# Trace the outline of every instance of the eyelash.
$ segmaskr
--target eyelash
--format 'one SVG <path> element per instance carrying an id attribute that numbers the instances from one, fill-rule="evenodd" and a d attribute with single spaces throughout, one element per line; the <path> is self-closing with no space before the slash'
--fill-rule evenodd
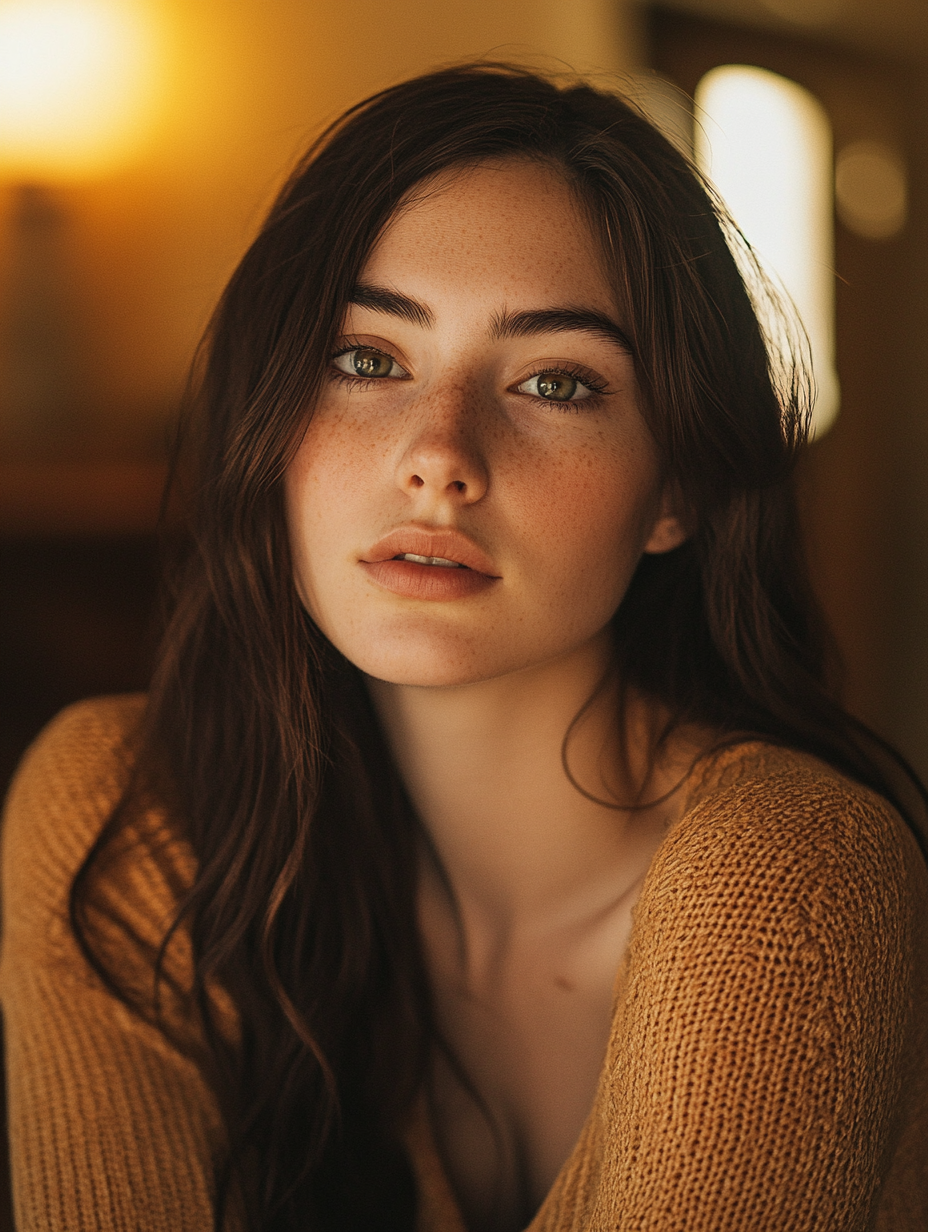
<path id="1" fill-rule="evenodd" d="M 363 377 L 359 375 L 351 375 L 334 367 L 335 360 L 344 355 L 359 350 L 374 351 L 385 356 L 398 366 L 402 367 L 393 355 L 376 347 L 365 346 L 357 342 L 352 343 L 348 342 L 331 354 L 329 361 L 330 365 L 329 372 L 330 379 L 335 380 L 349 391 L 366 387 L 387 380 L 396 380 L 402 378 L 378 377 Z"/>
<path id="2" fill-rule="evenodd" d="M 579 413 L 582 403 L 589 409 L 599 405 L 607 389 L 607 383 L 591 375 L 587 370 L 569 364 L 556 367 L 542 367 L 526 375 L 517 385 L 523 385 L 539 376 L 548 375 L 565 376 L 578 381 L 591 391 L 585 398 L 560 402 L 556 400 L 529 394 L 521 394 L 548 407 L 553 406 L 567 412 Z M 329 370 L 332 377 L 350 391 L 387 380 L 394 380 L 403 378 L 353 376 L 333 367 Z M 388 352 L 354 343 L 341 346 L 330 358 L 331 365 L 339 357 L 360 349 L 376 351 L 401 367 L 396 359 Z"/>
<path id="3" fill-rule="evenodd" d="M 590 392 L 587 397 L 575 400 L 559 401 L 529 394 L 522 395 L 548 406 L 554 406 L 565 411 L 569 409 L 574 413 L 579 413 L 581 409 L 591 409 L 599 405 L 607 390 L 607 382 L 593 376 L 586 369 L 571 365 L 554 367 L 545 366 L 525 376 L 517 385 L 522 385 L 542 375 L 566 376 L 573 379 L 585 386 Z"/>

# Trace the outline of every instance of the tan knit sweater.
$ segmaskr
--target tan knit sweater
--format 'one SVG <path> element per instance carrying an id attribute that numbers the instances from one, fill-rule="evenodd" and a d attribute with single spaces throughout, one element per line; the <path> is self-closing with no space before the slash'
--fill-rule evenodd
<path id="1" fill-rule="evenodd" d="M 532 1232 L 845 1232 L 926 1232 L 928 1220 L 928 874 L 911 836 L 884 802 L 807 756 L 754 744 L 723 753 L 689 785 L 688 805 L 653 860 L 636 909 L 632 937 L 618 974 L 614 1022 L 595 1103 L 579 1140 L 530 1227 Z M 6 1036 L 14 1203 L 19 1232 L 95 1229 L 107 1232 L 209 1232 L 214 1165 L 223 1141 L 215 1100 L 195 1064 L 106 993 L 80 956 L 67 924 L 68 885 L 124 782 L 123 734 L 144 704 L 137 696 L 82 703 L 59 716 L 28 753 L 11 793 L 3 837 L 3 946 L 0 982 Z M 111 902 L 141 941 L 156 943 L 194 866 L 181 841 L 168 838 L 169 869 L 150 855 L 150 834 L 111 887 Z M 465 1229 L 422 1114 L 408 1132 L 420 1193 L 419 1232 L 461 1232 Z"/>

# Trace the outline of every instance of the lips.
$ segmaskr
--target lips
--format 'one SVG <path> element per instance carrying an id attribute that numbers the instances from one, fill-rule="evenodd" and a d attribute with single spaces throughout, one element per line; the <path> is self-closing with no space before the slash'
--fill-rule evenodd
<path id="1" fill-rule="evenodd" d="M 501 579 L 492 561 L 474 542 L 460 532 L 450 529 L 434 530 L 411 526 L 393 531 L 375 544 L 358 563 L 378 586 L 404 597 L 440 601 L 473 596 L 490 588 Z"/>
<path id="2" fill-rule="evenodd" d="M 464 567 L 491 578 L 499 576 L 490 558 L 471 540 L 461 532 L 451 529 L 428 530 L 424 528 L 410 526 L 395 530 L 376 543 L 363 558 L 366 563 L 375 563 L 397 559 L 409 555 L 420 558 L 417 563 L 421 564 L 423 559 L 435 559 Z M 442 567 L 427 565 L 423 567 Z"/>

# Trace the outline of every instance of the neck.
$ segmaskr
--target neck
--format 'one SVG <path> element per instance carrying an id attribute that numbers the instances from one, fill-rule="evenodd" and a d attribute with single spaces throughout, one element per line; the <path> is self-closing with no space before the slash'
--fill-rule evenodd
<path id="1" fill-rule="evenodd" d="M 630 845 L 639 844 L 644 815 L 615 810 L 586 798 L 569 780 L 562 765 L 562 747 L 567 729 L 608 675 L 610 654 L 608 636 L 604 634 L 560 659 L 496 679 L 450 688 L 418 687 L 369 680 L 371 693 L 402 775 L 459 909 L 506 929 L 596 909 L 596 902 L 617 892 L 615 873 Z M 619 747 L 614 687 L 602 689 L 573 730 L 569 746 L 571 774 L 588 792 L 603 799 L 634 800 L 634 772 L 647 763 L 649 736 L 643 710 L 629 725 Z M 675 764 L 646 784 L 649 798 L 664 791 L 680 768 Z"/>

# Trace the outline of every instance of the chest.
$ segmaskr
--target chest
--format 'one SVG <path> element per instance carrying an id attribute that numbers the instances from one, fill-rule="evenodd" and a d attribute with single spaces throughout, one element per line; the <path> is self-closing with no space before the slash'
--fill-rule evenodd
<path id="1" fill-rule="evenodd" d="M 451 1183 L 471 1232 L 518 1232 L 527 1225 L 553 1183 L 580 1134 L 593 1103 L 609 1037 L 616 971 L 630 935 L 635 892 L 583 929 L 514 941 L 468 966 L 446 922 L 426 917 L 425 938 L 438 1022 L 450 1056 L 436 1055 L 431 1075 L 430 1100 L 433 1129 Z"/>

